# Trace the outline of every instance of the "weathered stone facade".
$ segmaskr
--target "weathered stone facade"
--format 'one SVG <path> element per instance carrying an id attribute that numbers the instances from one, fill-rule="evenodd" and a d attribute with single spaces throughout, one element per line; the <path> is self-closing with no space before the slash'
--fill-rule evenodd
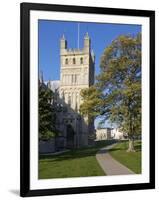
<path id="1" fill-rule="evenodd" d="M 67 111 L 63 113 L 59 120 L 62 127 L 59 127 L 66 138 L 66 147 L 77 147 L 84 146 L 88 145 L 91 141 L 93 137 L 94 131 L 94 121 L 88 124 L 87 117 L 83 118 L 79 112 L 80 105 L 82 101 L 80 94 L 80 91 L 85 88 L 89 88 L 90 86 L 94 84 L 94 69 L 95 57 L 91 48 L 91 41 L 87 33 L 84 38 L 84 45 L 83 49 L 67 49 L 67 42 L 64 36 L 60 39 L 60 61 L 61 65 L 60 70 L 60 82 L 59 95 L 62 106 L 67 108 Z M 70 133 L 72 130 L 72 134 Z"/>
<path id="2" fill-rule="evenodd" d="M 91 41 L 87 33 L 84 38 L 84 45 L 83 49 L 67 49 L 67 42 L 64 36 L 60 39 L 60 60 L 61 64 L 60 79 L 60 97 L 67 107 L 67 114 L 63 118 L 64 123 L 68 125 L 72 126 L 75 133 L 73 138 L 71 142 L 75 147 L 84 146 L 89 144 L 89 135 L 91 139 L 91 134 L 94 134 L 94 123 L 88 124 L 86 116 L 84 119 L 79 113 L 79 109 L 82 102 L 82 100 L 80 95 L 80 91 L 85 88 L 89 88 L 90 86 L 94 84 L 94 64 L 95 58 L 93 52 L 91 52 Z M 69 143 L 70 138 L 67 138 L 67 143 Z M 68 135 L 67 129 L 66 132 L 67 137 Z"/>

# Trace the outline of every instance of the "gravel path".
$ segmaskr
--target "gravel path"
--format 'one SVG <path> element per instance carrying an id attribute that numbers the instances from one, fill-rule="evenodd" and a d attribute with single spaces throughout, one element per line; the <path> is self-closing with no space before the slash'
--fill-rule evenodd
<path id="1" fill-rule="evenodd" d="M 134 174 L 134 172 L 133 172 L 125 166 L 120 163 L 111 156 L 108 152 L 109 149 L 113 148 L 113 147 L 115 144 L 111 145 L 110 145 L 99 150 L 100 151 L 96 154 L 96 158 L 101 167 L 106 174 L 107 175 L 123 175 Z"/>

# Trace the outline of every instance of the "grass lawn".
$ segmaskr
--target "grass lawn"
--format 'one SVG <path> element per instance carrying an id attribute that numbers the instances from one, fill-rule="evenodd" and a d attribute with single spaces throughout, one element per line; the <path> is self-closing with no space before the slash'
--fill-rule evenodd
<path id="1" fill-rule="evenodd" d="M 136 152 L 126 152 L 126 151 L 128 147 L 128 141 L 125 141 L 118 143 L 114 148 L 109 151 L 113 158 L 114 158 L 122 164 L 126 166 L 131 170 L 137 174 L 140 174 L 141 172 L 141 141 L 135 141 L 135 148 Z"/>
<path id="2" fill-rule="evenodd" d="M 84 148 L 69 151 L 60 155 L 51 155 L 43 156 L 45 155 L 40 155 L 39 162 L 39 179 L 59 178 L 70 177 L 78 177 L 97 176 L 101 176 L 105 175 L 105 174 L 99 165 L 97 161 L 95 156 L 98 150 L 103 147 L 112 143 L 112 141 L 102 141 L 100 142 L 96 142 L 96 144 L 94 147 Z"/>

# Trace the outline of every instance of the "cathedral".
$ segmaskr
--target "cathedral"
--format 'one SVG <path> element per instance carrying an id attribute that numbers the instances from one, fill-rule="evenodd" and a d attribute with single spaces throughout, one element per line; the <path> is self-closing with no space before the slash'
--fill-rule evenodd
<path id="1" fill-rule="evenodd" d="M 91 47 L 91 41 L 88 33 L 84 36 L 83 49 L 69 49 L 67 46 L 67 41 L 64 34 L 60 40 L 60 81 L 49 81 L 46 83 L 49 88 L 54 91 L 57 95 L 58 106 L 60 106 L 62 111 L 57 114 L 57 127 L 60 131 L 60 135 L 58 137 L 58 144 L 63 146 L 66 148 L 77 148 L 83 146 L 91 145 L 93 143 L 95 134 L 94 127 L 94 121 L 88 122 L 88 117 L 84 117 L 80 115 L 79 109 L 82 102 L 82 99 L 80 95 L 81 90 L 89 87 L 94 84 L 95 56 Z"/>

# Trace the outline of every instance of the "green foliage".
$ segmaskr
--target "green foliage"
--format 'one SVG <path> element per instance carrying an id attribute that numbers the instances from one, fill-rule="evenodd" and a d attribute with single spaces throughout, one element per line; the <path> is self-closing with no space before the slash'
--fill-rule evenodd
<path id="1" fill-rule="evenodd" d="M 83 98 L 83 103 L 80 108 L 82 115 L 88 114 L 91 116 L 100 116 L 104 117 L 104 120 L 108 120 L 112 123 L 118 125 L 123 132 L 128 134 L 129 138 L 133 137 L 135 133 L 136 134 L 141 134 L 141 34 L 138 34 L 135 38 L 128 35 L 124 35 L 120 36 L 112 42 L 110 46 L 105 49 L 103 54 L 101 57 L 100 65 L 101 71 L 97 77 L 97 81 L 96 85 L 86 90 L 82 91 L 81 95 Z"/>
<path id="2" fill-rule="evenodd" d="M 46 85 L 40 84 L 39 87 L 39 139 L 42 140 L 48 140 L 53 137 L 57 135 L 58 133 L 55 126 L 56 118 L 56 114 L 54 106 L 52 103 L 52 101 L 54 98 L 54 93 L 48 88 L 44 86 Z"/>
<path id="3" fill-rule="evenodd" d="M 135 134 L 141 133 L 141 38 L 140 33 L 137 37 L 121 36 L 116 39 L 112 43 L 109 47 L 105 49 L 104 53 L 101 58 L 101 73 L 97 78 L 98 82 L 97 84 L 100 89 L 102 89 L 104 96 L 104 103 L 103 114 L 112 122 L 117 124 L 121 128 L 123 132 L 128 133 L 129 137 L 133 137 L 134 133 Z"/>
<path id="4" fill-rule="evenodd" d="M 83 102 L 85 103 L 81 104 L 80 109 L 80 113 L 85 116 L 89 116 L 90 118 L 98 116 L 100 113 L 99 114 L 101 104 L 102 102 L 100 96 L 101 98 L 102 94 L 101 91 L 96 88 L 95 86 L 91 86 L 90 88 L 81 90 L 81 93 L 80 94 L 82 98 L 85 101 Z"/>

